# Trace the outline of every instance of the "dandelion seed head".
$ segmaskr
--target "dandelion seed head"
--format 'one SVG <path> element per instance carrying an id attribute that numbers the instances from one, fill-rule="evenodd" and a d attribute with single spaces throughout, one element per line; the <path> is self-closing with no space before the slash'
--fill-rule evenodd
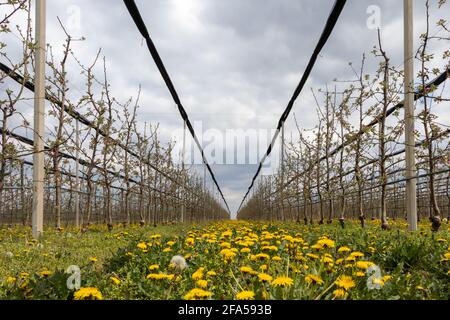
<path id="1" fill-rule="evenodd" d="M 170 262 L 171 265 L 175 268 L 180 270 L 184 270 L 188 266 L 186 261 L 184 257 L 180 255 L 176 255 L 174 256 L 173 256 Z"/>

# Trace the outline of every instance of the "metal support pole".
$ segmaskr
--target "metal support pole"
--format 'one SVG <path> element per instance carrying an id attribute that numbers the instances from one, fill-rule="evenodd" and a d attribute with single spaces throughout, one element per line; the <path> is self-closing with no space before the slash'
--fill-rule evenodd
<path id="1" fill-rule="evenodd" d="M 285 219 L 284 212 L 284 205 L 283 200 L 284 194 L 283 190 L 284 178 L 284 168 L 285 170 L 284 163 L 284 146 L 285 148 L 284 122 L 282 123 L 281 132 L 281 138 L 280 147 L 281 151 L 280 166 L 281 170 L 280 183 L 280 197 L 281 201 L 280 202 L 281 218 L 284 222 Z"/>
<path id="2" fill-rule="evenodd" d="M 75 209 L 76 223 L 76 227 L 79 228 L 80 224 L 79 208 L 80 206 L 80 192 L 79 171 L 79 151 L 80 147 L 79 132 L 79 121 L 80 120 L 76 119 L 76 165 L 75 163 L 76 169 L 76 199 L 75 204 L 76 208 Z"/>
<path id="3" fill-rule="evenodd" d="M 45 102 L 45 53 L 46 41 L 45 37 L 46 21 L 46 0 L 36 0 L 35 27 L 35 37 L 36 41 L 35 58 L 35 76 L 34 83 L 35 87 L 34 100 L 34 142 L 33 165 L 33 197 L 32 220 L 32 234 L 34 238 L 39 238 L 43 231 L 43 218 L 44 196 L 44 124 Z"/>
<path id="4" fill-rule="evenodd" d="M 184 119 L 183 132 L 182 152 L 181 156 L 182 164 L 182 184 L 184 188 L 186 183 L 185 178 L 185 152 L 186 132 L 186 122 Z M 181 196 L 182 200 L 181 209 L 181 223 L 183 223 L 185 218 L 185 195 L 187 190 L 183 190 Z"/>
<path id="5" fill-rule="evenodd" d="M 203 168 L 204 166 L 203 175 L 203 192 L 204 196 L 203 203 L 203 220 L 206 221 L 206 196 L 207 192 L 206 187 L 206 166 L 204 163 Z"/>
<path id="6" fill-rule="evenodd" d="M 414 65 L 413 42 L 413 0 L 404 0 L 404 46 L 405 80 L 404 86 L 405 94 L 404 104 L 405 128 L 405 142 L 406 146 L 405 150 L 406 170 L 406 205 L 409 229 L 411 231 L 417 231 L 417 214 L 416 181 L 415 150 L 414 123 Z"/>

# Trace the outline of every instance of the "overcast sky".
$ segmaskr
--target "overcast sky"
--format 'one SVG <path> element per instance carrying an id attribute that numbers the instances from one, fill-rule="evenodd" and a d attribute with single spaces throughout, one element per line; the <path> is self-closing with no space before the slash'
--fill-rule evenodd
<path id="1" fill-rule="evenodd" d="M 223 133 L 228 129 L 273 129 L 299 80 L 317 41 L 332 7 L 333 1 L 317 0 L 136 0 L 144 20 L 192 122 L 201 121 L 203 129 L 216 129 Z M 65 37 L 57 21 L 58 15 L 73 37 L 85 36 L 86 40 L 74 44 L 73 50 L 82 63 L 89 65 L 100 47 L 107 60 L 109 79 L 114 95 L 123 101 L 136 94 L 138 86 L 143 85 L 138 120 L 141 125 L 145 122 L 160 123 L 162 140 L 168 141 L 174 131 L 182 127 L 182 121 L 168 91 L 155 66 L 152 59 L 122 1 L 114 0 L 48 0 L 47 39 L 57 56 Z M 402 1 L 349 0 L 304 89 L 293 110 L 301 127 L 312 128 L 316 123 L 316 115 L 310 89 L 324 88 L 327 84 L 333 86 L 333 79 L 352 79 L 352 74 L 348 61 L 358 65 L 364 51 L 369 57 L 367 73 L 374 73 L 377 61 L 369 55 L 376 42 L 376 30 L 367 27 L 367 7 L 374 5 L 380 7 L 383 44 L 394 66 L 401 66 L 403 37 Z M 214 165 L 213 169 L 231 207 L 235 212 L 256 169 L 256 165 Z M 69 73 L 71 94 L 75 96 L 83 91 L 84 81 L 74 63 Z M 416 0 L 415 5 L 415 38 L 424 30 L 424 1 Z M 448 18 L 448 7 L 437 11 L 436 1 L 432 1 L 432 25 L 437 17 Z M 9 49 L 14 57 L 19 51 L 16 38 L 10 38 Z M 293 126 L 292 117 L 287 126 L 287 137 Z M 448 120 L 448 114 L 442 113 L 443 121 Z M 439 56 L 436 64 L 444 65 Z"/>

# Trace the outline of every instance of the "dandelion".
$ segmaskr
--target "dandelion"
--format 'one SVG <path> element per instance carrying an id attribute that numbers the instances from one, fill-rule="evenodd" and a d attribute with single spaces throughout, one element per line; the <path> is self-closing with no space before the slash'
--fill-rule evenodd
<path id="1" fill-rule="evenodd" d="M 340 288 L 333 291 L 334 298 L 343 298 L 347 297 L 348 293 L 343 289 Z"/>
<path id="2" fill-rule="evenodd" d="M 272 259 L 272 261 L 280 261 L 283 259 L 281 257 L 277 256 L 273 256 Z"/>
<path id="3" fill-rule="evenodd" d="M 322 247 L 329 248 L 334 248 L 335 246 L 335 242 L 333 240 L 326 238 L 316 241 L 318 242 L 316 243 Z"/>
<path id="4" fill-rule="evenodd" d="M 313 259 L 319 259 L 320 257 L 318 255 L 310 253 L 308 253 L 305 255 Z"/>
<path id="5" fill-rule="evenodd" d="M 153 274 L 149 274 L 145 277 L 148 279 L 157 280 L 173 280 L 175 276 L 176 275 L 171 274 L 159 273 L 151 273 Z"/>
<path id="6" fill-rule="evenodd" d="M 350 252 L 351 250 L 349 247 L 345 246 L 341 246 L 338 250 L 339 253 L 344 253 L 342 252 L 346 253 L 344 252 Z"/>
<path id="7" fill-rule="evenodd" d="M 97 288 L 91 287 L 83 287 L 85 288 L 81 288 L 74 293 L 74 299 L 77 300 L 103 300 L 103 297 L 101 293 Z"/>
<path id="8" fill-rule="evenodd" d="M 364 254 L 362 252 L 356 251 L 354 252 L 353 252 L 349 255 L 356 258 L 364 257 Z"/>
<path id="9" fill-rule="evenodd" d="M 264 273 L 260 273 L 259 272 L 258 277 L 261 282 L 271 282 L 273 279 L 273 277 L 268 274 Z"/>
<path id="10" fill-rule="evenodd" d="M 141 249 L 142 250 L 146 250 L 147 248 L 147 244 L 145 242 L 141 242 L 137 244 L 137 248 Z"/>
<path id="11" fill-rule="evenodd" d="M 211 297 L 212 293 L 208 291 L 198 288 L 194 288 L 186 294 L 183 298 L 185 300 L 195 300 L 202 299 L 206 298 Z"/>
<path id="12" fill-rule="evenodd" d="M 43 277 L 45 278 L 50 276 L 51 274 L 52 276 L 52 272 L 48 270 L 44 270 L 39 273 L 39 274 Z"/>
<path id="13" fill-rule="evenodd" d="M 366 270 L 367 269 L 371 266 L 375 264 L 374 263 L 369 261 L 357 261 L 356 263 L 356 267 L 360 269 Z"/>
<path id="14" fill-rule="evenodd" d="M 240 252 L 243 253 L 248 253 L 252 251 L 247 247 L 245 247 L 241 249 Z"/>
<path id="15" fill-rule="evenodd" d="M 112 276 L 111 275 L 110 280 L 116 285 L 118 285 L 122 282 L 121 281 L 119 278 Z"/>
<path id="16" fill-rule="evenodd" d="M 216 276 L 218 274 L 214 271 L 209 271 L 205 274 L 207 274 L 207 276 L 212 277 Z"/>
<path id="17" fill-rule="evenodd" d="M 187 265 L 186 261 L 184 257 L 179 255 L 174 255 L 176 256 L 173 256 L 170 262 L 170 266 L 171 266 L 176 269 L 180 270 L 184 270 L 187 266 Z"/>
<path id="18" fill-rule="evenodd" d="M 232 260 L 236 255 L 236 253 L 230 249 L 224 249 L 220 251 L 220 253 L 224 258 L 226 260 Z"/>
<path id="19" fill-rule="evenodd" d="M 258 253 L 260 254 L 252 255 L 251 254 L 250 260 L 265 260 L 270 259 L 270 256 L 266 254 L 262 253 Z"/>
<path id="20" fill-rule="evenodd" d="M 12 252 L 8 251 L 4 253 L 5 258 L 10 259 L 11 259 L 15 256 L 14 255 Z"/>
<path id="21" fill-rule="evenodd" d="M 196 282 L 196 286 L 198 286 L 200 288 L 206 288 L 208 285 L 208 281 L 204 280 L 197 280 Z"/>
<path id="22" fill-rule="evenodd" d="M 89 257 L 89 261 L 93 263 L 97 262 L 99 260 L 95 257 Z"/>
<path id="23" fill-rule="evenodd" d="M 157 264 L 152 264 L 154 265 L 151 265 L 147 268 L 151 271 L 157 270 L 159 269 L 159 265 Z"/>
<path id="24" fill-rule="evenodd" d="M 254 300 L 255 294 L 253 291 L 241 291 L 236 295 L 236 299 L 239 300 Z"/>
<path id="25" fill-rule="evenodd" d="M 354 281 L 353 280 L 350 276 L 342 275 L 335 281 L 335 284 L 339 287 L 343 288 L 346 290 L 347 290 L 356 286 Z"/>
<path id="26" fill-rule="evenodd" d="M 305 281 L 309 284 L 318 284 L 320 285 L 324 283 L 320 276 L 313 274 L 309 274 L 305 276 Z"/>
<path id="27" fill-rule="evenodd" d="M 273 246 L 264 246 L 260 249 L 263 251 L 277 251 L 278 249 L 277 247 L 272 245 Z"/>
<path id="28" fill-rule="evenodd" d="M 195 271 L 192 275 L 192 279 L 195 280 L 199 280 L 203 278 L 204 274 L 204 270 L 205 268 L 203 267 L 201 267 Z"/>
<path id="29" fill-rule="evenodd" d="M 288 287 L 292 285 L 294 280 L 288 277 L 282 276 L 283 277 L 278 277 L 272 281 L 272 285 L 275 287 Z"/>
<path id="30" fill-rule="evenodd" d="M 384 277 L 382 278 L 383 282 L 386 282 L 390 280 L 391 278 L 392 280 L 392 276 L 388 275 L 384 275 L 386 276 L 382 276 Z"/>
<path id="31" fill-rule="evenodd" d="M 6 278 L 6 282 L 7 284 L 11 284 L 15 283 L 17 279 L 15 277 L 9 276 Z"/>
<path id="32" fill-rule="evenodd" d="M 246 266 L 242 266 L 241 268 L 240 266 L 240 271 L 244 273 L 252 273 L 254 270 L 250 267 Z"/>

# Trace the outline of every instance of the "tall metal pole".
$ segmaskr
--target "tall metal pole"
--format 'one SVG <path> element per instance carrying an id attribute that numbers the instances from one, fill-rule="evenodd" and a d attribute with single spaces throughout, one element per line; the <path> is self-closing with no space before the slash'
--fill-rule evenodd
<path id="1" fill-rule="evenodd" d="M 203 205 L 203 220 L 206 220 L 206 166 L 207 165 L 203 164 L 204 169 L 203 172 L 203 190 L 204 194 Z"/>
<path id="2" fill-rule="evenodd" d="M 406 206 L 409 231 L 417 231 L 417 217 L 416 178 L 415 153 L 414 120 L 414 66 L 413 43 L 413 0 L 404 0 L 404 61 L 405 65 L 404 69 L 405 77 L 405 81 L 404 85 L 405 95 L 404 104 L 405 128 L 406 160 L 406 176 L 407 180 L 406 185 Z"/>
<path id="3" fill-rule="evenodd" d="M 35 76 L 34 83 L 35 87 L 34 100 L 34 142 L 33 165 L 33 196 L 32 219 L 32 234 L 34 238 L 39 238 L 43 231 L 44 186 L 44 124 L 45 102 L 45 54 L 46 40 L 45 36 L 46 26 L 46 0 L 36 0 L 35 25 L 35 37 L 36 41 L 35 58 Z"/>
<path id="4" fill-rule="evenodd" d="M 75 163 L 76 169 L 76 206 L 75 210 L 76 220 L 76 227 L 79 228 L 80 224 L 79 210 L 80 194 L 79 170 L 79 151 L 80 147 L 79 134 L 79 121 L 77 118 L 76 123 L 76 165 Z"/>
<path id="5" fill-rule="evenodd" d="M 284 180 L 284 146 L 285 148 L 284 122 L 282 123 L 281 132 L 281 138 L 280 147 L 281 151 L 280 164 L 281 168 L 280 187 L 280 193 L 281 203 L 280 201 L 281 206 L 280 211 L 281 209 L 281 217 L 283 221 L 285 220 L 284 211 L 284 198 L 283 200 L 284 194 L 283 190 Z"/>
<path id="6" fill-rule="evenodd" d="M 184 120 L 183 131 L 182 153 L 181 155 L 182 165 L 182 183 L 184 189 L 186 183 L 185 176 L 185 150 L 186 130 L 186 120 Z M 183 224 L 185 217 L 185 195 L 187 191 L 188 190 L 183 190 L 181 196 L 182 200 L 181 209 L 181 221 Z"/>

